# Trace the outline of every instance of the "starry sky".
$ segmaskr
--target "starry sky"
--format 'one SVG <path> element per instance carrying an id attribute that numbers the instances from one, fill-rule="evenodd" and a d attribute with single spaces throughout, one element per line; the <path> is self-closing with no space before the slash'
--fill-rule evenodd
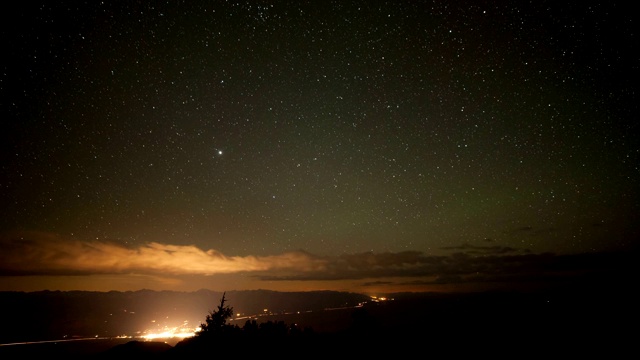
<path id="1" fill-rule="evenodd" d="M 549 281 L 559 283 L 571 275 L 618 269 L 633 261 L 640 231 L 640 145 L 637 121 L 638 33 L 631 5 L 607 1 L 107 1 L 22 1 L 2 14 L 0 206 L 0 290 L 230 290 L 242 289 L 379 291 L 441 291 L 520 285 L 525 288 Z"/>

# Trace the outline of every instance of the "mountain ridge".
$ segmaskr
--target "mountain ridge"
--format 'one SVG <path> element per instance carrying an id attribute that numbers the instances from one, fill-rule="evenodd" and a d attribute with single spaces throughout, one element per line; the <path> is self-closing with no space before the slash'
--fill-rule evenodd
<path id="1" fill-rule="evenodd" d="M 267 290 L 218 291 L 203 289 L 193 292 L 142 290 L 132 291 L 113 291 L 103 292 L 74 290 L 70 291 L 0 292 L 0 302 L 3 306 L 0 312 L 4 319 L 4 325 L 0 330 L 0 343 L 53 340 L 84 337 L 109 337 L 125 335 L 144 335 L 140 332 L 147 330 L 162 330 L 166 327 L 184 326 L 195 328 L 204 320 L 209 311 L 214 310 L 224 292 L 228 301 L 238 318 L 260 315 L 274 315 L 294 312 L 317 311 L 327 308 L 355 306 L 362 301 L 366 301 L 370 298 L 361 294 L 334 291 L 282 292 Z"/>

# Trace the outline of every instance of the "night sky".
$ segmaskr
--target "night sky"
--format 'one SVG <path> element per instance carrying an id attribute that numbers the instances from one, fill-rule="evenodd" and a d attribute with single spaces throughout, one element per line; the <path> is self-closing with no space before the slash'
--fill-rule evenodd
<path id="1" fill-rule="evenodd" d="M 0 290 L 223 290 L 260 289 L 291 290 L 337 289 L 357 292 L 454 290 L 519 285 L 527 289 L 545 282 L 561 282 L 570 274 L 608 271 L 633 260 L 640 232 L 640 150 L 637 91 L 639 57 L 637 23 L 631 4 L 609 1 L 22 1 L 3 11 L 1 73 Z"/>

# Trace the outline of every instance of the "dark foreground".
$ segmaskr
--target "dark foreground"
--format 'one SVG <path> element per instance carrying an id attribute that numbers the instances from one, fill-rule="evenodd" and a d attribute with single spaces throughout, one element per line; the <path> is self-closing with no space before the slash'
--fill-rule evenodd
<path id="1" fill-rule="evenodd" d="M 232 336 L 216 336 L 209 338 L 189 338 L 177 343 L 149 342 L 126 339 L 106 339 L 23 345 L 0 346 L 0 359 L 11 359 L 25 357 L 51 358 L 114 359 L 126 358 L 170 359 L 234 357 L 273 356 L 280 358 L 335 357 L 350 356 L 380 358 L 407 356 L 441 356 L 454 357 L 487 355 L 504 358 L 567 357 L 585 356 L 607 358 L 621 358 L 638 351 L 634 350 L 635 339 L 631 327 L 636 325 L 637 317 L 632 299 L 604 294 L 581 293 L 574 296 L 559 296 L 555 294 L 504 294 L 432 295 L 409 295 L 383 303 L 371 303 L 363 307 L 325 312 L 308 331 L 285 335 L 257 336 L 243 333 Z M 293 317 L 280 319 L 288 324 L 309 320 Z M 326 322 L 337 325 L 331 330 L 327 330 Z"/>

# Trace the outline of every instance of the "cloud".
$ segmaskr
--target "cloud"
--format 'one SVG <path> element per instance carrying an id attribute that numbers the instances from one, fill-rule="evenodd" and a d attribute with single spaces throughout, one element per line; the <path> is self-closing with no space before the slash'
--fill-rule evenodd
<path id="1" fill-rule="evenodd" d="M 447 250 L 458 251 L 463 252 L 472 253 L 480 255 L 488 255 L 495 254 L 493 255 L 502 254 L 512 254 L 517 253 L 523 251 L 512 247 L 498 246 L 476 246 L 468 244 L 463 244 L 456 246 L 443 247 L 440 249 Z"/>
<path id="2" fill-rule="evenodd" d="M 418 252 L 384 253 L 377 254 L 369 253 L 345 255 L 327 262 L 322 271 L 313 271 L 287 276 L 263 276 L 264 281 L 291 280 L 305 281 L 363 279 L 363 287 L 381 283 L 370 279 L 393 278 L 396 285 L 416 286 L 422 285 L 463 284 L 559 284 L 567 281 L 587 283 L 595 279 L 612 283 L 621 283 L 620 279 L 627 279 L 635 262 L 634 253 L 592 253 L 559 255 L 551 253 L 534 254 L 510 248 L 498 247 L 482 247 L 463 245 L 458 247 L 446 248 L 450 250 L 464 250 L 441 256 L 431 256 Z"/>
<path id="3" fill-rule="evenodd" d="M 62 238 L 56 235 L 45 233 L 30 232 L 24 233 L 3 234 L 0 240 L 0 244 L 4 250 L 0 255 L 0 275 L 68 275 L 137 273 L 187 275 L 207 275 L 246 272 L 294 270 L 299 271 L 320 271 L 325 265 L 325 260 L 300 251 L 271 256 L 227 256 L 215 250 L 203 250 L 194 246 L 168 245 L 154 242 L 136 247 L 127 247 L 117 243 L 106 241 L 92 241 L 88 242 Z"/>
<path id="4" fill-rule="evenodd" d="M 544 282 L 557 283 L 572 278 L 592 278 L 597 273 L 599 281 L 612 281 L 634 263 L 632 254 L 601 253 L 560 255 L 549 253 L 535 254 L 509 247 L 464 245 L 442 248 L 450 253 L 446 255 L 430 255 L 417 251 L 345 254 L 332 257 L 321 257 L 302 251 L 289 252 L 271 256 L 228 256 L 216 250 L 204 250 L 192 245 L 171 245 L 154 242 L 134 247 L 106 241 L 79 241 L 45 233 L 30 232 L 0 235 L 0 276 L 43 275 L 77 275 L 132 274 L 161 277 L 171 280 L 171 276 L 193 275 L 202 276 L 226 274 L 243 274 L 260 281 L 283 282 L 362 280 L 362 286 L 370 286 L 392 284 L 402 286 L 455 284 L 528 283 Z"/>

